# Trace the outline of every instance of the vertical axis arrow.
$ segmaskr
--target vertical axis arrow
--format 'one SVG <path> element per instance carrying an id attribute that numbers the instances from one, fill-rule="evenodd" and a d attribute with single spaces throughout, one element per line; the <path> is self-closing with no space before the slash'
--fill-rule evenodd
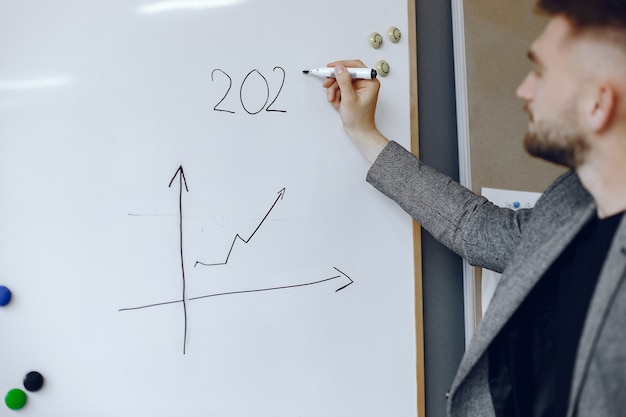
<path id="1" fill-rule="evenodd" d="M 181 268 L 183 289 L 182 290 L 182 299 L 184 318 L 184 331 L 183 350 L 183 354 L 186 354 L 187 329 L 187 308 L 186 285 L 183 244 L 183 207 L 182 202 L 183 190 L 183 186 L 188 193 L 188 188 L 184 172 L 182 165 L 177 169 L 169 184 L 170 189 L 178 175 L 179 181 L 179 230 L 180 254 Z"/>

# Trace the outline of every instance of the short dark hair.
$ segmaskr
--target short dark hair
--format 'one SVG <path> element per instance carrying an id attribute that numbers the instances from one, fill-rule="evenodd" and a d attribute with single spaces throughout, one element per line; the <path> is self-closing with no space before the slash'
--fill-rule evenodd
<path id="1" fill-rule="evenodd" d="M 580 28 L 616 28 L 626 30 L 626 0 L 538 0 L 536 7 L 538 13 L 553 16 L 561 14 L 565 16 Z"/>

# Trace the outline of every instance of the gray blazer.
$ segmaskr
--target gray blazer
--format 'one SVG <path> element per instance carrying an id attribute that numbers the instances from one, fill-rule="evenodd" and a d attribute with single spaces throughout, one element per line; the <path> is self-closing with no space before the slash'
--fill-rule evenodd
<path id="1" fill-rule="evenodd" d="M 449 416 L 495 416 L 488 384 L 487 349 L 494 338 L 533 287 L 583 226 L 596 212 L 595 204 L 573 171 L 563 175 L 546 190 L 533 209 L 513 210 L 500 208 L 422 163 L 414 156 L 395 142 L 391 142 L 379 156 L 368 173 L 367 180 L 379 190 L 395 201 L 437 239 L 474 265 L 502 272 L 502 277 L 489 307 L 464 355 L 450 390 L 447 407 Z M 587 417 L 607 417 L 626 416 L 626 216 L 619 226 L 600 276 L 585 323 L 575 365 L 568 416 Z"/>

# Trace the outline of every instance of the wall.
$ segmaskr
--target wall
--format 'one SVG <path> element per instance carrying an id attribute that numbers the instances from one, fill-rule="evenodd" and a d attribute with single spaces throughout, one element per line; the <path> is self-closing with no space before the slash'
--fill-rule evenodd
<path id="1" fill-rule="evenodd" d="M 522 140 L 529 117 L 522 111 L 523 103 L 515 94 L 516 89 L 531 68 L 526 56 L 531 44 L 543 29 L 546 19 L 533 13 L 535 0 L 525 0 L 513 2 L 482 0 L 464 1 L 465 35 L 470 142 L 470 152 L 472 188 L 478 194 L 483 187 L 542 192 L 564 169 L 558 166 L 530 156 L 523 149 Z"/>

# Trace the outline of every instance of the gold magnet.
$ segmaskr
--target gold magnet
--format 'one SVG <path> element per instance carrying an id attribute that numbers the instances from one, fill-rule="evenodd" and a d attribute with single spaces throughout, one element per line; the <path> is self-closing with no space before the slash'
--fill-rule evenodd
<path id="1" fill-rule="evenodd" d="M 400 41 L 401 37 L 401 31 L 396 27 L 391 27 L 388 31 L 388 35 L 391 42 L 396 43 Z"/>
<path id="2" fill-rule="evenodd" d="M 381 60 L 379 61 L 378 61 L 376 66 L 377 72 L 379 75 L 383 76 L 383 77 L 388 75 L 390 71 L 390 67 L 386 60 Z"/>
<path id="3" fill-rule="evenodd" d="M 383 39 L 382 34 L 381 36 L 379 32 L 374 32 L 370 34 L 369 39 L 370 44 L 373 48 L 378 49 L 382 45 Z"/>

